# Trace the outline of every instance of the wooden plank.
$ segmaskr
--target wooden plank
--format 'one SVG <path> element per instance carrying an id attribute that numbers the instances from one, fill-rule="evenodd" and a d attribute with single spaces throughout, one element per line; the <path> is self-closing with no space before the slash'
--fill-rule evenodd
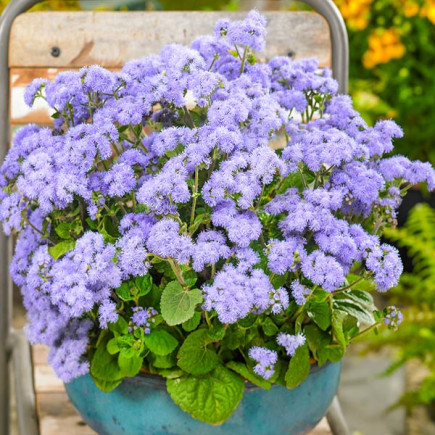
<path id="1" fill-rule="evenodd" d="M 34 368 L 34 378 L 35 390 L 38 392 L 60 392 L 64 391 L 64 385 L 62 381 L 56 376 L 51 366 L 47 364 L 48 365 L 36 365 Z"/>
<path id="2" fill-rule="evenodd" d="M 38 412 L 40 427 L 40 431 L 41 435 L 93 435 L 97 433 L 86 425 L 70 401 L 65 391 L 62 392 L 49 392 L 37 394 Z"/>
<path id="3" fill-rule="evenodd" d="M 44 365 L 48 365 L 48 361 L 49 347 L 44 345 L 39 344 L 32 346 L 32 359 L 34 366 Z"/>
<path id="4" fill-rule="evenodd" d="M 84 65 L 97 64 L 107 67 L 120 67 L 129 60 L 151 54 L 157 54 L 165 44 L 175 42 L 189 45 L 198 35 L 212 34 L 215 22 L 224 16 L 239 20 L 247 15 L 242 12 L 35 12 L 21 15 L 14 22 L 11 33 L 9 67 L 45 67 L 49 68 L 66 67 L 79 67 Z M 265 12 L 268 22 L 267 47 L 265 53 L 266 58 L 278 55 L 286 55 L 290 50 L 295 53 L 296 58 L 318 57 L 322 65 L 330 65 L 331 57 L 331 49 L 329 29 L 327 23 L 320 15 L 310 12 Z M 59 47 L 60 54 L 57 58 L 51 55 L 51 47 Z"/>

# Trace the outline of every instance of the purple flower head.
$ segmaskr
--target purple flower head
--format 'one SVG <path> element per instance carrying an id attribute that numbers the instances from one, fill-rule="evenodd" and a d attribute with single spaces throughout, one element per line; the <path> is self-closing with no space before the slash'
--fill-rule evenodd
<path id="1" fill-rule="evenodd" d="M 68 325 L 58 331 L 58 336 L 57 341 L 58 345 L 51 347 L 48 360 L 53 367 L 58 377 L 67 383 L 75 378 L 83 375 L 89 373 L 89 364 L 84 355 L 86 352 L 89 341 L 88 333 L 92 326 L 92 322 L 88 319 L 83 320 L 74 320 Z"/>
<path id="2" fill-rule="evenodd" d="M 104 177 L 104 181 L 107 185 L 107 194 L 110 196 L 122 196 L 136 188 L 136 181 L 133 169 L 128 165 L 124 163 L 117 163 L 108 171 Z"/>
<path id="3" fill-rule="evenodd" d="M 203 270 L 206 264 L 216 264 L 221 258 L 225 259 L 231 255 L 231 250 L 226 244 L 225 236 L 222 233 L 212 230 L 202 232 L 199 234 L 195 245 L 192 252 L 193 266 L 192 266 L 195 271 L 199 272 Z"/>
<path id="4" fill-rule="evenodd" d="M 277 337 L 277 343 L 285 348 L 287 355 L 291 357 L 295 355 L 297 348 L 304 345 L 306 340 L 304 335 L 301 333 L 294 335 L 292 335 L 280 332 Z"/>
<path id="5" fill-rule="evenodd" d="M 35 99 L 37 95 L 46 84 L 48 80 L 40 78 L 37 78 L 32 81 L 26 88 L 24 95 L 24 100 L 26 104 L 30 107 L 32 107 L 34 103 Z"/>
<path id="6" fill-rule="evenodd" d="M 399 309 L 397 307 L 393 306 L 387 306 L 383 311 L 384 317 L 384 321 L 385 325 L 387 325 L 389 329 L 396 331 L 402 322 L 403 320 L 403 315 Z"/>
<path id="7" fill-rule="evenodd" d="M 145 309 L 141 306 L 137 306 L 132 309 L 133 313 L 131 320 L 135 327 L 143 327 L 145 334 L 149 334 L 151 331 L 151 326 L 155 321 L 154 317 L 158 314 L 156 310 L 152 307 L 150 307 Z"/>
<path id="8" fill-rule="evenodd" d="M 254 366 L 254 372 L 265 379 L 269 379 L 273 376 L 274 372 L 274 367 L 278 359 L 278 355 L 275 351 L 262 347 L 254 346 L 249 351 L 249 357 L 258 363 Z"/>
<path id="9" fill-rule="evenodd" d="M 303 285 L 298 281 L 293 281 L 291 285 L 291 292 L 293 297 L 295 301 L 298 305 L 304 305 L 306 301 L 306 296 L 307 296 L 311 293 L 310 289 Z"/>
<path id="10" fill-rule="evenodd" d="M 109 94 L 112 93 L 116 82 L 116 79 L 113 73 L 97 65 L 94 65 L 80 69 L 80 72 L 82 76 L 84 85 L 84 92 L 96 92 Z"/>
<path id="11" fill-rule="evenodd" d="M 145 246 L 145 241 L 140 230 L 135 228 L 129 231 L 117 241 L 116 245 L 119 250 L 117 257 L 117 263 L 122 273 L 123 279 L 126 279 L 130 276 L 134 277 L 139 276 L 146 275 L 150 266 L 147 260 L 147 252 Z"/>
<path id="12" fill-rule="evenodd" d="M 345 276 L 343 268 L 337 260 L 333 256 L 327 255 L 320 251 L 316 250 L 306 257 L 302 262 L 302 271 L 304 275 L 314 283 L 322 287 L 327 291 L 333 291 L 343 284 L 345 280 Z"/>
<path id="13" fill-rule="evenodd" d="M 268 258 L 268 266 L 271 271 L 277 274 L 283 274 L 288 271 L 295 272 L 300 266 L 301 259 L 305 257 L 305 251 L 303 241 L 301 238 L 290 237 L 282 241 L 271 239 L 269 243 Z"/>
<path id="14" fill-rule="evenodd" d="M 266 19 L 255 10 L 251 10 L 246 19 L 229 23 L 226 34 L 229 42 L 234 45 L 241 46 L 247 46 L 254 50 L 262 51 L 265 46 L 265 37 L 267 33 L 266 28 Z M 225 24 L 221 22 L 220 33 L 224 28 Z"/>
<path id="15" fill-rule="evenodd" d="M 99 323 L 101 328 L 106 329 L 107 329 L 108 325 L 108 323 L 115 323 L 118 319 L 118 315 L 115 303 L 109 300 L 106 300 L 100 305 L 99 310 Z"/>
<path id="16" fill-rule="evenodd" d="M 374 248 L 368 255 L 366 261 L 366 268 L 374 274 L 374 280 L 377 290 L 381 292 L 384 292 L 397 285 L 403 270 L 403 265 L 397 249 L 387 244 L 383 244 Z"/>
<path id="17" fill-rule="evenodd" d="M 260 262 L 260 257 L 255 251 L 250 248 L 237 248 L 233 250 L 238 262 L 237 267 L 238 270 L 244 272 L 250 271 L 256 264 Z"/>
<path id="18" fill-rule="evenodd" d="M 165 218 L 157 222 L 152 228 L 151 228 L 147 242 L 148 250 L 152 253 L 164 258 L 171 258 L 175 259 L 180 263 L 184 263 L 188 262 L 193 252 L 194 246 L 192 241 L 188 236 L 179 234 L 179 223 L 169 218 Z"/>

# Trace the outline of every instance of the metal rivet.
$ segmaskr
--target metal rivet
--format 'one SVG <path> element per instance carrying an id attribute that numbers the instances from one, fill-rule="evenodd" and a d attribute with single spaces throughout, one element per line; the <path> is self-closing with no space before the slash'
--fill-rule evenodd
<path id="1" fill-rule="evenodd" d="M 53 57 L 59 57 L 59 56 L 61 52 L 60 48 L 56 46 L 55 46 L 51 48 L 51 52 L 50 52 Z"/>
<path id="2" fill-rule="evenodd" d="M 296 53 L 292 50 L 290 50 L 287 52 L 287 56 L 291 58 L 294 58 Z"/>

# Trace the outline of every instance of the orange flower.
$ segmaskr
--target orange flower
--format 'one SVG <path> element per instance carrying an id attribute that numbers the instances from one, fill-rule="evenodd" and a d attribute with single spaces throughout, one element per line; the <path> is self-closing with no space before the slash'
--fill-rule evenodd
<path id="1" fill-rule="evenodd" d="M 358 30 L 362 30 L 366 28 L 368 23 L 368 17 L 370 10 L 370 6 L 373 0 L 337 0 L 336 2 L 340 10 L 342 15 L 346 21 L 349 26 L 354 28 Z"/>
<path id="2" fill-rule="evenodd" d="M 435 0 L 427 0 L 425 4 L 422 8 L 420 12 L 420 16 L 422 17 L 426 17 L 433 24 L 435 24 Z"/>
<path id="3" fill-rule="evenodd" d="M 412 1 L 405 1 L 403 8 L 404 15 L 409 18 L 410 17 L 412 17 L 418 14 L 420 9 L 419 5 L 416 3 Z"/>
<path id="4" fill-rule="evenodd" d="M 372 68 L 377 65 L 382 63 L 386 63 L 393 59 L 401 58 L 405 53 L 405 48 L 400 39 L 400 36 L 396 28 L 391 28 L 389 29 L 376 29 L 370 34 L 368 42 L 369 47 L 363 57 L 363 65 L 368 69 Z"/>

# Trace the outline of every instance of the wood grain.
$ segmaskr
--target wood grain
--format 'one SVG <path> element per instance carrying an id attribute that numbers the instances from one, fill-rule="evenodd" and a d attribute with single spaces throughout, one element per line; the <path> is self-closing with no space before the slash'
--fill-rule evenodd
<path id="1" fill-rule="evenodd" d="M 48 347 L 41 345 L 35 345 L 32 349 L 32 355 L 34 367 L 35 388 L 38 414 L 40 425 L 40 435 L 95 435 L 96 433 L 86 425 L 69 400 L 62 382 L 58 379 L 53 370 L 47 363 L 48 351 Z M 332 433 L 325 418 L 307 435 L 331 435 Z"/>
<path id="2" fill-rule="evenodd" d="M 173 42 L 189 44 L 199 35 L 212 34 L 214 25 L 218 18 L 227 17 L 238 19 L 245 17 L 247 13 L 223 12 L 36 12 L 20 15 L 14 22 L 11 33 L 9 67 L 42 67 L 51 68 L 65 67 L 70 68 L 93 64 L 99 64 L 106 67 L 121 67 L 126 61 L 151 54 L 157 54 L 164 45 Z M 312 12 L 265 12 L 268 22 L 267 47 L 265 53 L 266 58 L 278 55 L 286 55 L 290 50 L 295 53 L 296 58 L 318 57 L 322 65 L 330 65 L 331 57 L 331 49 L 329 29 L 325 20 L 319 15 Z M 51 47 L 59 47 L 60 54 L 57 58 L 51 55 Z"/>

